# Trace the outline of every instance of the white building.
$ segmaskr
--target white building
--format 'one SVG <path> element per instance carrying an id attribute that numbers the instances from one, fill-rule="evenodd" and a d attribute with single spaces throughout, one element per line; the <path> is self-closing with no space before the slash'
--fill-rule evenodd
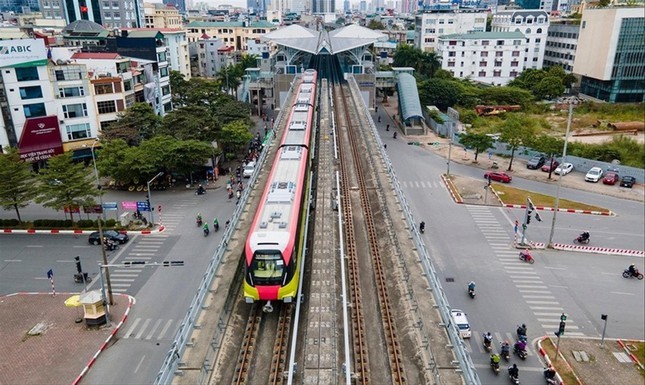
<path id="1" fill-rule="evenodd" d="M 513 11 L 505 11 L 494 14 L 492 21 L 492 32 L 507 32 L 516 31 L 525 34 L 527 44 L 524 67 L 531 68 L 541 69 L 543 65 L 544 56 L 549 25 L 549 20 L 548 13 L 542 10 L 517 10 Z"/>
<path id="2" fill-rule="evenodd" d="M 440 12 L 424 13 L 416 15 L 415 20 L 415 47 L 427 52 L 432 52 L 437 50 L 439 36 L 453 34 L 462 34 L 473 31 L 476 32 L 484 32 L 486 29 L 486 24 L 487 14 L 483 12 Z"/>
<path id="3" fill-rule="evenodd" d="M 218 49 L 225 48 L 225 43 L 220 38 L 207 38 L 206 37 L 190 44 L 191 66 L 192 76 L 198 76 L 202 77 L 215 78 L 219 72 L 222 66 L 221 60 Z"/>
<path id="4" fill-rule="evenodd" d="M 454 77 L 473 80 L 479 82 L 499 86 L 504 85 L 519 75 L 523 70 L 523 66 L 527 45 L 525 37 L 521 32 L 475 32 L 471 33 L 440 36 L 437 54 L 441 57 L 442 69 L 451 72 Z"/>
<path id="5" fill-rule="evenodd" d="M 562 67 L 567 72 L 571 73 L 573 69 L 577 46 L 580 27 L 580 23 L 564 20 L 557 22 L 551 22 L 548 30 L 548 34 L 543 64 L 545 68 L 558 65 Z"/>

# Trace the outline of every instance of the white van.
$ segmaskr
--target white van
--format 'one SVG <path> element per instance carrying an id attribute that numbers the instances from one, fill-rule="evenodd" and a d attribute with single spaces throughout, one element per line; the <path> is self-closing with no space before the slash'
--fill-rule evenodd
<path id="1" fill-rule="evenodd" d="M 254 162 L 250 162 L 244 167 L 243 172 L 243 177 L 246 178 L 250 178 L 254 172 L 256 163 Z"/>
<path id="2" fill-rule="evenodd" d="M 465 339 L 471 337 L 471 330 L 466 314 L 462 310 L 458 309 L 452 309 L 451 313 L 452 315 L 453 321 L 456 325 L 459 331 L 461 337 Z"/>

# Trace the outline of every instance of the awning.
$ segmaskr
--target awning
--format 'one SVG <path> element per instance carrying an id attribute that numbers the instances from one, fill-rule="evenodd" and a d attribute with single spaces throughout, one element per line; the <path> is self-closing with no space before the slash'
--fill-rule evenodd
<path id="1" fill-rule="evenodd" d="M 90 139 L 85 139 L 67 142 L 63 143 L 63 150 L 66 152 L 74 150 L 84 149 L 86 148 L 90 150 L 96 139 L 92 138 L 88 138 Z M 94 148 L 96 149 L 101 147 L 101 143 L 97 143 Z"/>

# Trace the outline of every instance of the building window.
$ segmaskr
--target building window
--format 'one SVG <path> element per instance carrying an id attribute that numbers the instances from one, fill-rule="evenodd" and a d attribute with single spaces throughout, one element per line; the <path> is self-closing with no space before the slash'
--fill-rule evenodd
<path id="1" fill-rule="evenodd" d="M 112 121 L 108 121 L 100 122 L 100 125 L 101 131 L 104 131 L 109 128 L 112 123 L 116 122 L 116 120 L 110 120 Z"/>
<path id="2" fill-rule="evenodd" d="M 132 81 L 130 80 L 124 80 L 123 85 L 124 83 L 124 90 L 127 91 L 131 91 L 132 89 Z"/>
<path id="3" fill-rule="evenodd" d="M 440 24 L 445 24 L 445 20 L 443 19 L 439 19 L 439 20 L 438 24 L 442 25 Z"/>
<path id="4" fill-rule="evenodd" d="M 125 100 L 126 104 L 126 108 L 128 108 L 132 106 L 136 101 L 135 94 L 129 94 L 131 95 L 126 95 Z"/>
<path id="5" fill-rule="evenodd" d="M 518 61 L 515 61 L 511 62 L 511 67 L 517 67 L 519 63 Z"/>
<path id="6" fill-rule="evenodd" d="M 449 53 L 448 51 L 448 56 L 451 57 L 455 57 L 456 55 L 456 51 L 450 51 Z"/>
<path id="7" fill-rule="evenodd" d="M 449 62 L 447 63 L 448 67 L 453 67 L 455 66 L 455 62 Z"/>
<path id="8" fill-rule="evenodd" d="M 504 40 L 497 40 L 496 45 L 501 46 L 505 45 L 504 44 Z"/>
<path id="9" fill-rule="evenodd" d="M 488 57 L 488 51 L 482 51 L 481 53 L 481 57 Z"/>
<path id="10" fill-rule="evenodd" d="M 501 67 L 502 65 L 502 61 L 495 61 L 494 64 L 495 67 Z"/>
<path id="11" fill-rule="evenodd" d="M 106 83 L 102 84 L 94 84 L 95 92 L 96 95 L 109 94 L 113 93 L 114 92 L 112 83 Z"/>
<path id="12" fill-rule="evenodd" d="M 510 72 L 510 76 L 512 77 L 516 77 L 518 76 L 518 72 L 514 70 Z"/>
<path id="13" fill-rule="evenodd" d="M 66 125 L 66 129 L 67 135 L 68 140 L 75 140 L 80 139 L 89 138 L 91 133 L 90 128 L 90 123 L 82 123 L 80 124 Z"/>
<path id="14" fill-rule="evenodd" d="M 37 117 L 46 116 L 46 112 L 45 105 L 44 103 L 34 103 L 36 104 L 23 105 L 23 110 L 26 118 L 30 118 Z"/>
<path id="15" fill-rule="evenodd" d="M 487 62 L 485 61 L 480 61 L 479 64 L 480 67 L 485 67 L 487 66 Z"/>
<path id="16" fill-rule="evenodd" d="M 73 118 L 88 116 L 86 103 L 81 103 L 79 104 L 63 105 L 62 107 L 64 116 L 66 119 Z"/>
<path id="17" fill-rule="evenodd" d="M 489 41 L 487 40 L 482 40 L 482 44 L 483 46 L 487 46 L 489 45 Z"/>
<path id="18" fill-rule="evenodd" d="M 30 87 L 20 87 L 19 89 L 20 95 L 22 100 L 29 99 L 43 98 L 42 90 L 40 86 L 32 86 Z"/>
<path id="19" fill-rule="evenodd" d="M 452 40 L 447 43 L 451 46 L 455 46 L 457 45 L 457 41 L 453 40 Z"/>
<path id="20" fill-rule="evenodd" d="M 486 72 L 484 71 L 480 71 L 478 74 L 479 77 L 486 77 Z"/>
<path id="21" fill-rule="evenodd" d="M 540 28 L 538 28 L 536 32 L 537 34 L 541 34 L 542 33 L 542 29 Z"/>
<path id="22" fill-rule="evenodd" d="M 57 81 L 74 80 L 82 80 L 82 75 L 78 67 L 67 67 L 63 69 L 54 70 L 54 76 Z"/>
<path id="23" fill-rule="evenodd" d="M 503 57 L 503 51 L 496 51 L 495 54 L 496 57 Z"/>
<path id="24" fill-rule="evenodd" d="M 160 52 L 158 55 L 158 62 L 162 62 L 167 61 L 167 59 L 166 52 Z"/>
<path id="25" fill-rule="evenodd" d="M 169 76 L 168 68 L 167 67 L 161 68 L 160 69 L 159 74 L 160 72 L 160 77 L 165 77 Z"/>
<path id="26" fill-rule="evenodd" d="M 500 77 L 501 75 L 501 70 L 497 70 L 493 71 L 493 77 Z"/>
<path id="27" fill-rule="evenodd" d="M 535 43 L 540 43 L 541 42 L 541 38 L 536 38 L 535 41 Z"/>
<path id="28" fill-rule="evenodd" d="M 23 68 L 15 68 L 15 70 L 17 81 L 26 81 L 39 80 L 38 72 L 37 67 L 27 67 Z"/>
<path id="29" fill-rule="evenodd" d="M 109 100 L 111 101 L 103 101 L 97 102 L 97 110 L 99 114 L 103 114 L 116 112 L 116 106 L 114 100 Z"/>
<path id="30" fill-rule="evenodd" d="M 531 34 L 531 30 L 532 29 L 528 28 L 525 30 L 525 34 L 527 35 Z"/>
<path id="31" fill-rule="evenodd" d="M 82 87 L 68 87 L 64 88 L 60 88 L 58 89 L 60 98 L 62 98 L 84 96 L 84 88 Z"/>
<path id="32" fill-rule="evenodd" d="M 166 85 L 161 88 L 162 92 L 162 96 L 169 95 L 171 93 L 170 90 L 170 85 Z"/>

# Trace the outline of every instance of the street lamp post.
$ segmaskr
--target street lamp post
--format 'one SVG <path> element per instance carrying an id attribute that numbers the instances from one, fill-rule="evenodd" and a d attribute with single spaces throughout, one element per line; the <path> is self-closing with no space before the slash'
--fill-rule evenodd
<path id="1" fill-rule="evenodd" d="M 447 171 L 446 176 L 449 177 L 450 177 L 450 165 L 451 159 L 452 139 L 453 134 L 452 130 L 452 126 L 450 126 L 449 137 L 449 146 L 448 150 L 447 167 Z"/>
<path id="2" fill-rule="evenodd" d="M 150 223 L 154 228 L 154 223 L 153 206 L 151 200 L 151 191 L 150 184 L 157 178 L 163 175 L 164 174 L 163 172 L 159 172 L 158 174 L 154 176 L 151 180 L 147 182 L 147 191 L 149 208 L 150 218 Z"/>
<path id="3" fill-rule="evenodd" d="M 547 245 L 548 248 L 553 248 L 553 239 L 555 227 L 557 213 L 559 208 L 559 201 L 563 175 L 561 170 L 558 178 L 558 182 L 554 209 L 551 226 L 549 238 Z M 566 158 L 567 149 L 568 141 L 572 120 L 573 108 L 573 104 L 571 100 L 569 100 L 569 105 L 568 118 L 565 136 L 565 143 L 564 141 L 562 160 L 560 164 L 564 165 Z"/>
<path id="4" fill-rule="evenodd" d="M 98 224 L 100 244 L 101 251 L 103 264 L 105 266 L 109 265 L 108 264 L 105 247 L 102 226 L 102 219 L 100 214 L 98 217 Z M 109 305 L 113 305 L 113 296 L 110 278 L 109 271 L 106 266 L 105 275 L 105 280 L 107 288 Z M 94 146 L 99 142 L 98 137 L 91 147 L 91 151 L 93 163 L 94 170 L 96 179 L 97 187 L 100 194 L 100 183 L 98 171 L 96 165 L 94 150 Z M 103 212 L 103 206 L 102 197 L 99 193 L 99 195 L 101 206 L 101 212 Z"/>

